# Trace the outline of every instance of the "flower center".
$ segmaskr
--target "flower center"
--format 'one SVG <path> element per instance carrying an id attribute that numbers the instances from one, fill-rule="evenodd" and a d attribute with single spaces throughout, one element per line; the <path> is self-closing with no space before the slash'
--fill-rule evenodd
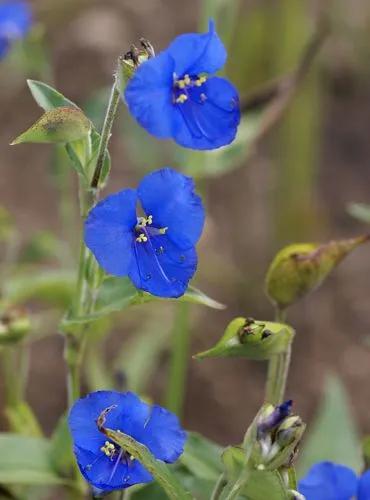
<path id="1" fill-rule="evenodd" d="M 115 445 L 112 443 L 108 441 L 106 441 L 104 445 L 100 449 L 107 457 L 112 458 L 114 458 L 113 457 L 117 451 Z"/>
<path id="2" fill-rule="evenodd" d="M 162 235 L 166 233 L 168 228 L 167 227 L 161 228 L 157 228 L 152 226 L 153 222 L 153 217 L 154 216 L 150 215 L 146 217 L 137 217 L 137 223 L 135 227 L 135 231 L 137 235 L 136 242 L 141 243 L 147 243 L 149 236 L 153 236 Z"/>
<path id="3" fill-rule="evenodd" d="M 207 76 L 201 75 L 191 76 L 186 74 L 182 79 L 174 78 L 173 91 L 173 100 L 174 104 L 183 104 L 189 99 L 191 91 L 202 86 L 207 80 Z M 201 93 L 200 96 L 201 101 L 205 101 L 207 97 L 205 93 Z"/>

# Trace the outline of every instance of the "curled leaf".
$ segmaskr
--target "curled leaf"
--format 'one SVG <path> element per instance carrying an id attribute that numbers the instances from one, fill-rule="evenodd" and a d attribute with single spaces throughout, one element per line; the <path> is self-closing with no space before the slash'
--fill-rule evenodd
<path id="1" fill-rule="evenodd" d="M 364 235 L 359 237 L 350 239 L 335 241 L 320 245 L 307 243 L 290 245 L 282 249 L 276 256 L 272 262 L 267 273 L 266 280 L 266 291 L 271 301 L 278 305 L 282 310 L 319 286 L 335 267 L 351 252 L 360 245 L 366 242 L 370 239 L 370 235 Z"/>
<path id="2" fill-rule="evenodd" d="M 69 143 L 81 139 L 89 134 L 91 129 L 91 123 L 81 110 L 73 107 L 68 107 L 64 106 L 55 108 L 45 112 L 30 128 L 15 139 L 11 144 L 12 145 L 23 143 Z"/>
<path id="3" fill-rule="evenodd" d="M 268 359 L 273 355 L 278 354 L 285 351 L 292 340 L 294 335 L 294 330 L 287 325 L 278 323 L 257 321 L 250 318 L 237 317 L 228 326 L 223 336 L 215 346 L 208 350 L 193 356 L 197 359 L 201 359 L 211 357 L 244 357 L 255 360 L 264 360 Z"/>

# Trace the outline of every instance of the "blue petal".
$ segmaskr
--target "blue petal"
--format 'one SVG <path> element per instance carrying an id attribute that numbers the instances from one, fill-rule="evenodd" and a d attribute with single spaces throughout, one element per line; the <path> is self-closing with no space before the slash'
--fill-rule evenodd
<path id="1" fill-rule="evenodd" d="M 146 446 L 157 459 L 168 463 L 172 463 L 176 461 L 184 451 L 184 445 L 187 437 L 186 432 L 182 430 L 178 418 L 167 410 L 154 404 L 149 418 L 146 423 L 144 428 L 135 434 L 134 438 Z"/>
<path id="2" fill-rule="evenodd" d="M 175 115 L 173 129 L 173 134 L 174 140 L 182 146 L 194 149 L 205 150 L 215 149 L 231 143 L 235 138 L 240 120 L 240 110 L 238 93 L 234 86 L 226 79 L 217 77 L 211 77 L 200 87 L 194 87 L 189 90 L 189 98 L 185 103 L 174 105 Z"/>
<path id="3" fill-rule="evenodd" d="M 113 406 L 117 406 L 109 412 L 106 417 L 106 427 L 114 429 L 120 429 L 123 433 L 131 434 L 135 428 L 143 426 L 150 413 L 149 406 L 132 393 L 121 393 L 113 391 L 98 391 L 90 394 L 76 402 L 70 411 L 69 418 L 69 425 L 73 440 L 76 447 L 82 449 L 90 451 L 98 456 L 103 455 L 100 449 L 104 444 L 106 440 L 104 434 L 100 432 L 97 426 L 97 420 L 104 409 Z"/>
<path id="4" fill-rule="evenodd" d="M 132 242 L 134 235 L 133 231 L 137 221 L 136 214 L 136 210 L 137 194 L 135 190 L 127 189 L 109 196 L 97 204 L 89 213 L 85 225 L 85 242 L 87 246 L 92 252 L 100 265 L 107 273 L 117 276 L 126 276 L 132 261 Z"/>
<path id="5" fill-rule="evenodd" d="M 173 109 L 172 94 L 174 63 L 172 58 L 166 53 L 162 53 L 157 56 L 141 64 L 127 84 L 124 95 L 130 112 L 136 119 L 140 125 L 150 133 L 160 138 L 166 138 L 171 136 L 172 132 Z"/>
<path id="6" fill-rule="evenodd" d="M 197 75 L 201 73 L 214 73 L 224 66 L 227 56 L 226 50 L 222 42 L 216 32 L 214 22 L 210 20 L 208 33 L 200 34 L 184 34 L 179 36 L 171 43 L 166 51 L 170 54 L 175 62 L 175 66 L 174 70 L 178 78 L 186 74 L 193 75 Z"/>
<path id="7" fill-rule="evenodd" d="M 32 22 L 32 18 L 31 9 L 29 3 L 24 1 L 5 1 L 0 3 L 0 37 L 5 36 L 11 40 L 23 37 L 28 31 Z"/>
<path id="8" fill-rule="evenodd" d="M 127 460 L 117 460 L 118 457 L 111 459 L 102 453 L 97 455 L 87 450 L 76 448 L 74 450 L 81 473 L 90 484 L 104 492 L 109 491 L 126 488 L 135 484 L 147 483 L 153 480 L 151 474 L 136 460 L 128 462 Z"/>
<path id="9" fill-rule="evenodd" d="M 357 497 L 358 500 L 370 500 L 370 470 L 367 470 L 361 477 L 359 481 Z"/>
<path id="10" fill-rule="evenodd" d="M 144 243 L 133 242 L 136 255 L 136 262 L 133 262 L 129 272 L 129 277 L 137 288 L 157 296 L 167 298 L 176 298 L 184 294 L 187 288 L 189 281 L 195 273 L 197 265 L 197 255 L 194 247 L 187 250 L 182 250 L 171 241 L 167 235 L 148 236 L 148 241 Z"/>
<path id="11" fill-rule="evenodd" d="M 321 462 L 313 466 L 305 477 L 299 482 L 299 492 L 303 494 L 307 500 L 349 500 L 355 495 L 357 487 L 357 478 L 354 472 L 349 468 L 345 466 L 336 464 L 329 462 Z"/>
<path id="12" fill-rule="evenodd" d="M 170 168 L 165 168 L 160 170 L 153 172 L 144 177 L 138 188 L 138 196 L 141 202 L 143 208 L 147 215 L 153 215 L 153 224 L 155 227 L 168 228 L 166 234 L 170 240 L 180 248 L 187 249 L 195 245 L 201 235 L 204 226 L 205 214 L 201 199 L 194 191 L 194 183 L 192 179 Z"/>

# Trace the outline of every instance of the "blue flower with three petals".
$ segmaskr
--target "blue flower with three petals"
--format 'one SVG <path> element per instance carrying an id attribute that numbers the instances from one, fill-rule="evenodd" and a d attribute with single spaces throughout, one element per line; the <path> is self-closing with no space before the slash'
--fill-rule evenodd
<path id="1" fill-rule="evenodd" d="M 299 482 L 299 492 L 305 496 L 306 500 L 350 500 L 355 498 L 358 500 L 370 500 L 370 470 L 366 471 L 361 477 L 357 477 L 353 470 L 343 465 L 337 464 L 327 461 L 314 464 L 304 478 Z"/>
<path id="2" fill-rule="evenodd" d="M 29 4 L 24 1 L 8 0 L 10 1 L 0 1 L 0 58 L 5 57 L 9 50 L 13 41 L 23 38 L 28 32 L 32 22 L 31 10 Z"/>
<path id="3" fill-rule="evenodd" d="M 106 272 L 115 276 L 128 276 L 137 288 L 160 297 L 178 297 L 184 294 L 197 266 L 197 256 L 195 246 L 202 232 L 205 216 L 201 198 L 195 193 L 193 180 L 168 167 L 151 173 L 144 177 L 137 189 L 126 189 L 110 196 L 100 202 L 89 212 L 85 225 L 85 242 L 101 266 Z M 136 211 L 138 200 L 145 214 L 138 217 Z"/>
<path id="4" fill-rule="evenodd" d="M 69 418 L 69 425 L 74 445 L 74 451 L 81 473 L 90 484 L 103 492 L 126 488 L 139 483 L 147 483 L 153 480 L 151 475 L 138 460 L 134 459 L 120 447 L 111 441 L 99 430 L 97 422 L 100 416 L 106 411 L 104 427 L 114 430 L 118 430 L 130 436 L 141 444 L 145 445 L 156 459 L 168 463 L 174 463 L 183 452 L 186 439 L 186 434 L 182 429 L 176 416 L 160 406 L 155 405 L 151 406 L 141 400 L 131 392 L 121 393 L 113 391 L 99 391 L 90 394 L 76 402 L 70 411 Z"/>
<path id="5" fill-rule="evenodd" d="M 212 75 L 224 66 L 227 57 L 226 50 L 216 32 L 212 20 L 209 24 L 209 32 L 202 34 L 184 34 L 176 38 L 163 52 L 140 65 L 128 83 L 124 94 L 129 110 L 143 128 L 158 138 L 171 138 L 184 147 L 201 150 L 211 150 L 231 143 L 235 137 L 240 120 L 239 93 L 228 80 Z"/>

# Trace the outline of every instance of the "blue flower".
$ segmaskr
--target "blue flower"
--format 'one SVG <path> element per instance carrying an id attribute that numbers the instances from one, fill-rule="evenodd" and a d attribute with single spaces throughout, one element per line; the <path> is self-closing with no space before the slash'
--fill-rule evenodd
<path id="1" fill-rule="evenodd" d="M 156 459 L 168 463 L 174 463 L 183 452 L 186 439 L 186 434 L 181 428 L 177 417 L 165 409 L 157 405 L 151 406 L 141 400 L 131 392 L 121 393 L 113 391 L 98 391 L 90 394 L 76 402 L 70 411 L 69 418 L 69 425 L 74 444 L 74 451 L 81 473 L 90 484 L 95 488 L 106 492 L 118 489 L 123 489 L 136 484 L 149 482 L 153 480 L 152 476 L 136 459 L 132 459 L 124 450 L 109 440 L 98 428 L 97 421 L 100 415 L 107 409 L 104 427 L 123 432 L 147 447 Z"/>
<path id="2" fill-rule="evenodd" d="M 3 58 L 8 52 L 13 41 L 23 38 L 29 30 L 32 21 L 31 10 L 29 4 L 23 1 L 7 0 L 9 1 L 0 1 L 0 58 Z"/>
<path id="3" fill-rule="evenodd" d="M 370 469 L 359 478 L 357 478 L 355 473 L 348 467 L 327 461 L 314 464 L 304 478 L 299 482 L 299 492 L 303 494 L 307 500 L 350 500 L 355 497 L 358 500 L 370 500 Z"/>
<path id="4" fill-rule="evenodd" d="M 236 89 L 228 80 L 211 75 L 224 66 L 227 56 L 225 48 L 215 30 L 212 20 L 209 24 L 209 32 L 202 34 L 184 34 L 176 38 L 163 52 L 140 65 L 128 83 L 124 96 L 130 112 L 148 132 L 159 138 L 172 138 L 179 144 L 188 148 L 203 150 L 211 150 L 231 143 L 235 137 L 240 119 L 239 97 Z"/>
<path id="5" fill-rule="evenodd" d="M 161 297 L 179 297 L 185 293 L 189 281 L 195 273 L 197 265 L 197 257 L 195 246 L 201 235 L 204 223 L 204 209 L 200 197 L 194 193 L 194 181 L 168 167 L 149 174 L 141 181 L 137 190 L 126 189 L 110 196 L 96 205 L 90 212 L 85 223 L 85 242 L 101 266 L 106 272 L 115 276 L 129 276 L 134 285 L 139 289 Z M 136 217 L 136 206 L 139 200 L 145 216 Z"/>

